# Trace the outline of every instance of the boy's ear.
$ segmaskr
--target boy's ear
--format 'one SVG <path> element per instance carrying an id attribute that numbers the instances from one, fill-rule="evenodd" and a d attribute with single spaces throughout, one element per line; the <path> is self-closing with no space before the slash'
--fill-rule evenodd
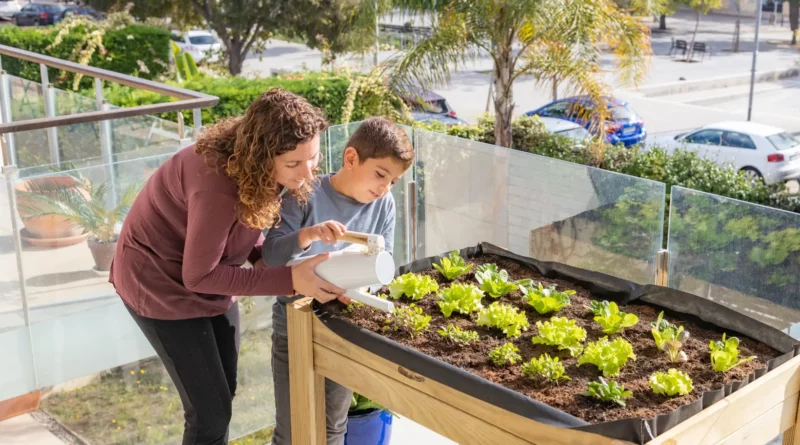
<path id="1" fill-rule="evenodd" d="M 343 167 L 348 168 L 354 167 L 359 164 L 359 158 L 357 150 L 353 146 L 348 146 L 344 152 L 343 161 Z"/>

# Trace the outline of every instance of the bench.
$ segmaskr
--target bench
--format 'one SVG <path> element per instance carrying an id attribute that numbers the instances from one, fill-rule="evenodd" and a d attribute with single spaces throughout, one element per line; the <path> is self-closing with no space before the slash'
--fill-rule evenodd
<path id="1" fill-rule="evenodd" d="M 682 55 L 686 56 L 685 55 L 688 50 L 688 43 L 686 40 L 676 39 L 672 38 L 671 47 L 669 53 L 671 57 L 675 55 L 680 51 Z"/>
<path id="2" fill-rule="evenodd" d="M 705 43 L 699 42 L 695 42 L 693 45 L 692 50 L 690 54 L 690 59 L 694 57 L 694 53 L 698 52 L 703 54 L 701 60 L 704 60 L 706 53 L 711 57 L 711 50 L 710 46 Z"/>

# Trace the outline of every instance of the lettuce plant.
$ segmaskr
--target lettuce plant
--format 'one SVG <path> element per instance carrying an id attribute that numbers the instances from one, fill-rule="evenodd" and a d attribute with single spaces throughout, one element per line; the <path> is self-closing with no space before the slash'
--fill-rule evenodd
<path id="1" fill-rule="evenodd" d="M 585 364 L 593 364 L 602 372 L 605 377 L 617 376 L 623 366 L 627 363 L 628 359 L 636 360 L 631 344 L 627 341 L 621 338 L 617 338 L 613 342 L 609 342 L 607 337 L 603 337 L 596 342 L 592 342 L 587 345 L 578 361 L 578 366 Z"/>
<path id="2" fill-rule="evenodd" d="M 626 406 L 625 398 L 632 397 L 633 393 L 614 381 L 610 381 L 606 382 L 602 377 L 599 377 L 599 382 L 587 382 L 587 391 L 583 393 L 584 396 L 593 397 L 601 400 L 605 402 L 613 402 L 621 406 Z"/>
<path id="3" fill-rule="evenodd" d="M 566 375 L 565 369 L 558 357 L 551 357 L 545 353 L 537 359 L 533 358 L 528 362 L 523 364 L 521 370 L 522 373 L 530 378 L 543 377 L 548 380 L 557 384 L 561 380 L 570 380 L 570 377 Z"/>
<path id="4" fill-rule="evenodd" d="M 571 355 L 575 357 L 582 351 L 583 347 L 582 343 L 586 337 L 586 330 L 576 325 L 576 320 L 569 320 L 565 317 L 552 317 L 549 322 L 537 322 L 538 335 L 532 339 L 533 344 L 541 344 L 553 346 L 558 346 L 559 350 L 569 350 Z"/>
<path id="5" fill-rule="evenodd" d="M 681 349 L 683 345 L 689 337 L 689 332 L 684 330 L 683 326 L 678 327 L 663 318 L 664 312 L 662 311 L 659 315 L 656 321 L 651 323 L 651 332 L 658 348 L 664 351 L 669 355 L 670 361 L 674 363 L 680 361 L 687 361 L 687 356 Z"/>
<path id="6" fill-rule="evenodd" d="M 490 351 L 488 355 L 489 360 L 496 366 L 504 366 L 507 364 L 514 364 L 522 359 L 519 353 L 519 349 L 511 343 L 506 343 Z"/>
<path id="7" fill-rule="evenodd" d="M 652 374 L 649 380 L 649 384 L 654 393 L 672 397 L 678 395 L 685 395 L 691 393 L 693 389 L 692 379 L 684 372 L 674 369 L 669 369 L 667 373 L 661 372 L 656 372 Z"/>
<path id="8" fill-rule="evenodd" d="M 481 309 L 478 314 L 477 323 L 480 326 L 494 327 L 503 331 L 507 337 L 514 338 L 520 336 L 522 332 L 527 330 L 529 325 L 527 317 L 522 313 L 510 305 L 494 302 L 487 308 Z"/>
<path id="9" fill-rule="evenodd" d="M 535 309 L 539 314 L 544 315 L 549 313 L 558 311 L 570 305 L 570 296 L 576 293 L 573 289 L 562 292 L 557 291 L 555 285 L 545 288 L 541 283 L 529 282 L 521 285 L 520 288 L 523 294 L 523 300 Z"/>
<path id="10" fill-rule="evenodd" d="M 739 359 L 739 352 L 738 347 L 740 342 L 737 337 L 726 338 L 726 334 L 723 334 L 722 341 L 711 341 L 709 345 L 712 366 L 715 372 L 726 372 L 739 365 L 755 359 L 757 356 L 751 356 L 743 359 Z"/>
<path id="11" fill-rule="evenodd" d="M 496 299 L 506 295 L 520 287 L 516 284 L 509 281 L 507 271 L 498 269 L 497 265 L 493 264 L 485 264 L 478 267 L 475 276 L 480 285 L 480 289 L 492 298 Z"/>
<path id="12" fill-rule="evenodd" d="M 603 328 L 604 333 L 610 335 L 618 332 L 624 328 L 631 327 L 638 323 L 638 316 L 619 311 L 618 305 L 614 302 L 602 301 L 603 302 L 593 301 L 588 308 L 595 314 L 594 320 Z"/>
<path id="13" fill-rule="evenodd" d="M 470 330 L 462 330 L 460 327 L 449 324 L 444 328 L 440 329 L 437 332 L 440 336 L 446 339 L 450 342 L 462 346 L 467 345 L 471 343 L 475 343 L 479 341 L 479 336 L 477 332 Z"/>
<path id="14" fill-rule="evenodd" d="M 390 292 L 389 296 L 393 299 L 397 300 L 404 295 L 412 301 L 418 301 L 428 294 L 437 292 L 439 287 L 435 280 L 429 276 L 422 275 L 411 273 L 407 273 L 392 280 L 388 287 Z"/>
<path id="15" fill-rule="evenodd" d="M 470 284 L 453 284 L 448 288 L 441 291 L 438 296 L 439 299 L 438 304 L 443 315 L 448 319 L 454 311 L 466 315 L 477 311 L 483 307 L 481 300 L 483 296 L 483 292 L 475 286 Z"/>
<path id="16" fill-rule="evenodd" d="M 439 264 L 434 264 L 433 267 L 441 273 L 448 281 L 452 281 L 464 274 L 469 272 L 472 268 L 472 265 L 467 265 L 456 249 L 450 252 L 449 257 L 442 258 Z"/>
<path id="17" fill-rule="evenodd" d="M 431 316 L 424 313 L 422 308 L 418 307 L 413 303 L 406 307 L 402 306 L 395 306 L 393 313 L 393 317 L 386 321 L 393 324 L 395 331 L 402 331 L 407 333 L 412 337 L 414 337 L 423 331 L 428 329 L 431 320 Z"/>

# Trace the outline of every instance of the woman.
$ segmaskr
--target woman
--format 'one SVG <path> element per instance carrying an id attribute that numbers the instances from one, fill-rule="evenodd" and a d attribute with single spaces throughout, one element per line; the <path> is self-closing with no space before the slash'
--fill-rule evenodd
<path id="1" fill-rule="evenodd" d="M 290 296 L 296 293 L 315 297 L 324 303 L 345 292 L 317 277 L 313 268 L 327 257 L 321 256 L 294 267 L 241 269 L 246 259 L 254 264 L 261 256 L 261 230 L 278 224 L 282 193 L 287 190 L 303 201 L 308 195 L 320 155 L 320 134 L 328 125 L 322 113 L 299 96 L 274 88 L 251 104 L 244 116 L 223 121 L 208 129 L 194 146 L 181 150 L 155 172 L 136 199 L 121 231 L 110 278 L 132 316 L 161 359 L 181 396 L 185 418 L 183 445 L 226 444 L 236 381 L 239 340 L 239 314 L 235 296 L 250 295 Z"/>

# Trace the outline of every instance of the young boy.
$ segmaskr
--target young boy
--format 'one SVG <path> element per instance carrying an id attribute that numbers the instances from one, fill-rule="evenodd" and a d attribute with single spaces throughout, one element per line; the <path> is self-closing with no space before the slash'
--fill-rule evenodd
<path id="1" fill-rule="evenodd" d="M 392 252 L 395 223 L 395 202 L 389 190 L 413 163 L 414 154 L 412 144 L 404 130 L 385 118 L 372 118 L 363 122 L 348 141 L 341 168 L 334 174 L 321 176 L 307 202 L 301 205 L 292 196 L 283 200 L 280 225 L 265 232 L 263 259 L 268 266 L 283 265 L 296 258 L 340 250 L 347 245 L 335 241 L 345 230 L 383 235 L 387 251 Z M 291 445 L 288 347 L 286 313 L 286 303 L 293 299 L 280 297 L 273 307 L 272 364 L 276 409 L 276 423 L 272 445 Z M 326 379 L 327 445 L 343 445 L 348 412 L 352 391 Z"/>

